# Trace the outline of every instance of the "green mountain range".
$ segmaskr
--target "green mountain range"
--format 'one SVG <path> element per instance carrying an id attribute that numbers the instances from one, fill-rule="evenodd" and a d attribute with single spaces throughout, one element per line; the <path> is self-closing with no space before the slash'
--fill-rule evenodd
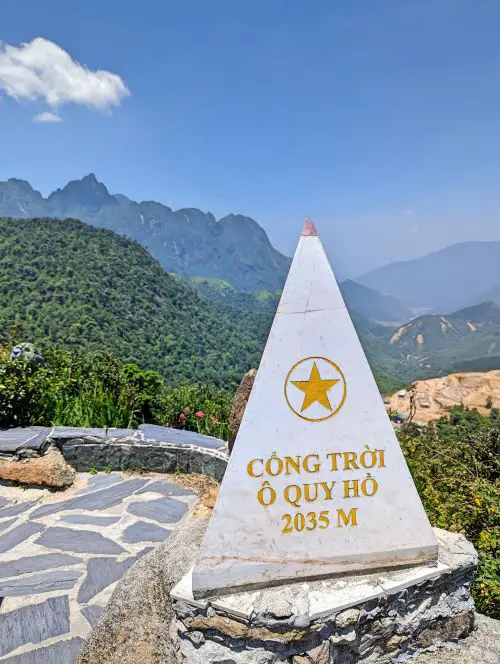
<path id="1" fill-rule="evenodd" d="M 399 352 L 402 361 L 406 362 L 406 371 L 410 377 L 424 378 L 437 376 L 459 371 L 484 371 L 500 368 L 500 306 L 492 302 L 487 302 L 461 310 L 449 315 L 426 315 L 415 319 L 393 331 L 387 339 L 390 349 L 389 353 L 395 358 Z"/>
<path id="2" fill-rule="evenodd" d="M 195 276 L 223 279 L 239 291 L 254 292 L 264 289 L 273 292 L 282 288 L 290 260 L 273 248 L 264 230 L 251 218 L 233 213 L 217 221 L 211 213 L 192 208 L 175 211 L 161 203 L 146 201 L 138 203 L 121 194 L 111 195 L 105 186 L 92 173 L 79 180 L 72 181 L 45 198 L 27 182 L 13 178 L 0 183 L 0 216 L 19 218 L 43 217 L 74 218 L 95 226 L 108 229 L 135 240 L 145 247 L 167 271 L 188 277 Z"/>
<path id="3" fill-rule="evenodd" d="M 31 341 L 43 348 L 51 344 L 88 351 L 110 350 L 125 362 L 135 362 L 144 368 L 157 370 L 171 383 L 203 381 L 235 386 L 245 371 L 258 363 L 267 332 L 268 319 L 257 314 L 234 313 L 202 298 L 181 279 L 169 275 L 143 247 L 110 231 L 94 228 L 79 221 L 50 219 L 18 220 L 1 218 L 0 223 L 0 332 L 4 337 L 14 336 L 16 341 Z"/>

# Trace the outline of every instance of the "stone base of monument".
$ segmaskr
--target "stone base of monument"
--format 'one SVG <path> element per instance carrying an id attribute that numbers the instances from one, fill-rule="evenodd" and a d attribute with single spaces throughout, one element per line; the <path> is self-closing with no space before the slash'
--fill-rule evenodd
<path id="1" fill-rule="evenodd" d="M 419 653 L 466 637 L 474 628 L 474 607 L 471 595 L 471 585 L 477 562 L 477 555 L 471 544 L 461 536 L 435 528 L 439 544 L 439 561 L 437 565 L 394 570 L 384 570 L 368 575 L 353 575 L 312 582 L 301 582 L 249 592 L 243 592 L 201 600 L 193 599 L 190 573 L 172 590 L 177 630 L 176 634 L 177 661 L 186 664 L 355 664 L 400 662 Z"/>

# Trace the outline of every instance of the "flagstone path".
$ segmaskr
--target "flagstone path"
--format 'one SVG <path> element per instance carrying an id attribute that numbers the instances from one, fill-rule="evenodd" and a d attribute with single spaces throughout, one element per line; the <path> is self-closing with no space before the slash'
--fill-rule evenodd
<path id="1" fill-rule="evenodd" d="M 74 664 L 85 637 L 98 619 L 116 583 L 128 568 L 158 543 L 165 540 L 181 520 L 187 518 L 190 507 L 196 499 L 196 494 L 183 488 L 171 479 L 152 474 L 133 477 L 114 472 L 96 475 L 78 474 L 75 486 L 80 487 L 64 495 L 9 487 L 0 485 L 0 664 Z"/>

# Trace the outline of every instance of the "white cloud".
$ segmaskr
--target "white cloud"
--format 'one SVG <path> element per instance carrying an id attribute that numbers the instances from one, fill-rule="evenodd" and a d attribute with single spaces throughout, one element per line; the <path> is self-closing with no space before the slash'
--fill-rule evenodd
<path id="1" fill-rule="evenodd" d="M 33 122 L 46 123 L 55 123 L 62 122 L 62 118 L 56 114 L 52 112 L 41 112 L 33 117 Z"/>
<path id="2" fill-rule="evenodd" d="M 102 111 L 108 111 L 115 106 L 119 106 L 123 98 L 131 94 L 120 76 L 104 70 L 92 71 L 73 60 L 69 54 L 56 44 L 43 38 L 39 37 L 18 47 L 5 44 L 0 46 L 0 89 L 16 101 L 27 101 L 44 100 L 51 108 L 56 109 L 63 104 L 72 103 L 82 105 Z M 56 120 L 40 119 L 40 114 L 37 121 L 45 122 Z"/>

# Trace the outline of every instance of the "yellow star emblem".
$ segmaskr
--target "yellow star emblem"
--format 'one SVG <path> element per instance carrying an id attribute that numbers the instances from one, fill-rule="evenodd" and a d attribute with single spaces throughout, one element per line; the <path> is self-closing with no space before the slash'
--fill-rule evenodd
<path id="1" fill-rule="evenodd" d="M 314 403 L 318 402 L 327 409 L 331 411 L 332 407 L 327 392 L 340 381 L 337 379 L 322 379 L 318 370 L 316 362 L 314 362 L 308 381 L 290 381 L 305 394 L 301 410 L 303 412 Z"/>

